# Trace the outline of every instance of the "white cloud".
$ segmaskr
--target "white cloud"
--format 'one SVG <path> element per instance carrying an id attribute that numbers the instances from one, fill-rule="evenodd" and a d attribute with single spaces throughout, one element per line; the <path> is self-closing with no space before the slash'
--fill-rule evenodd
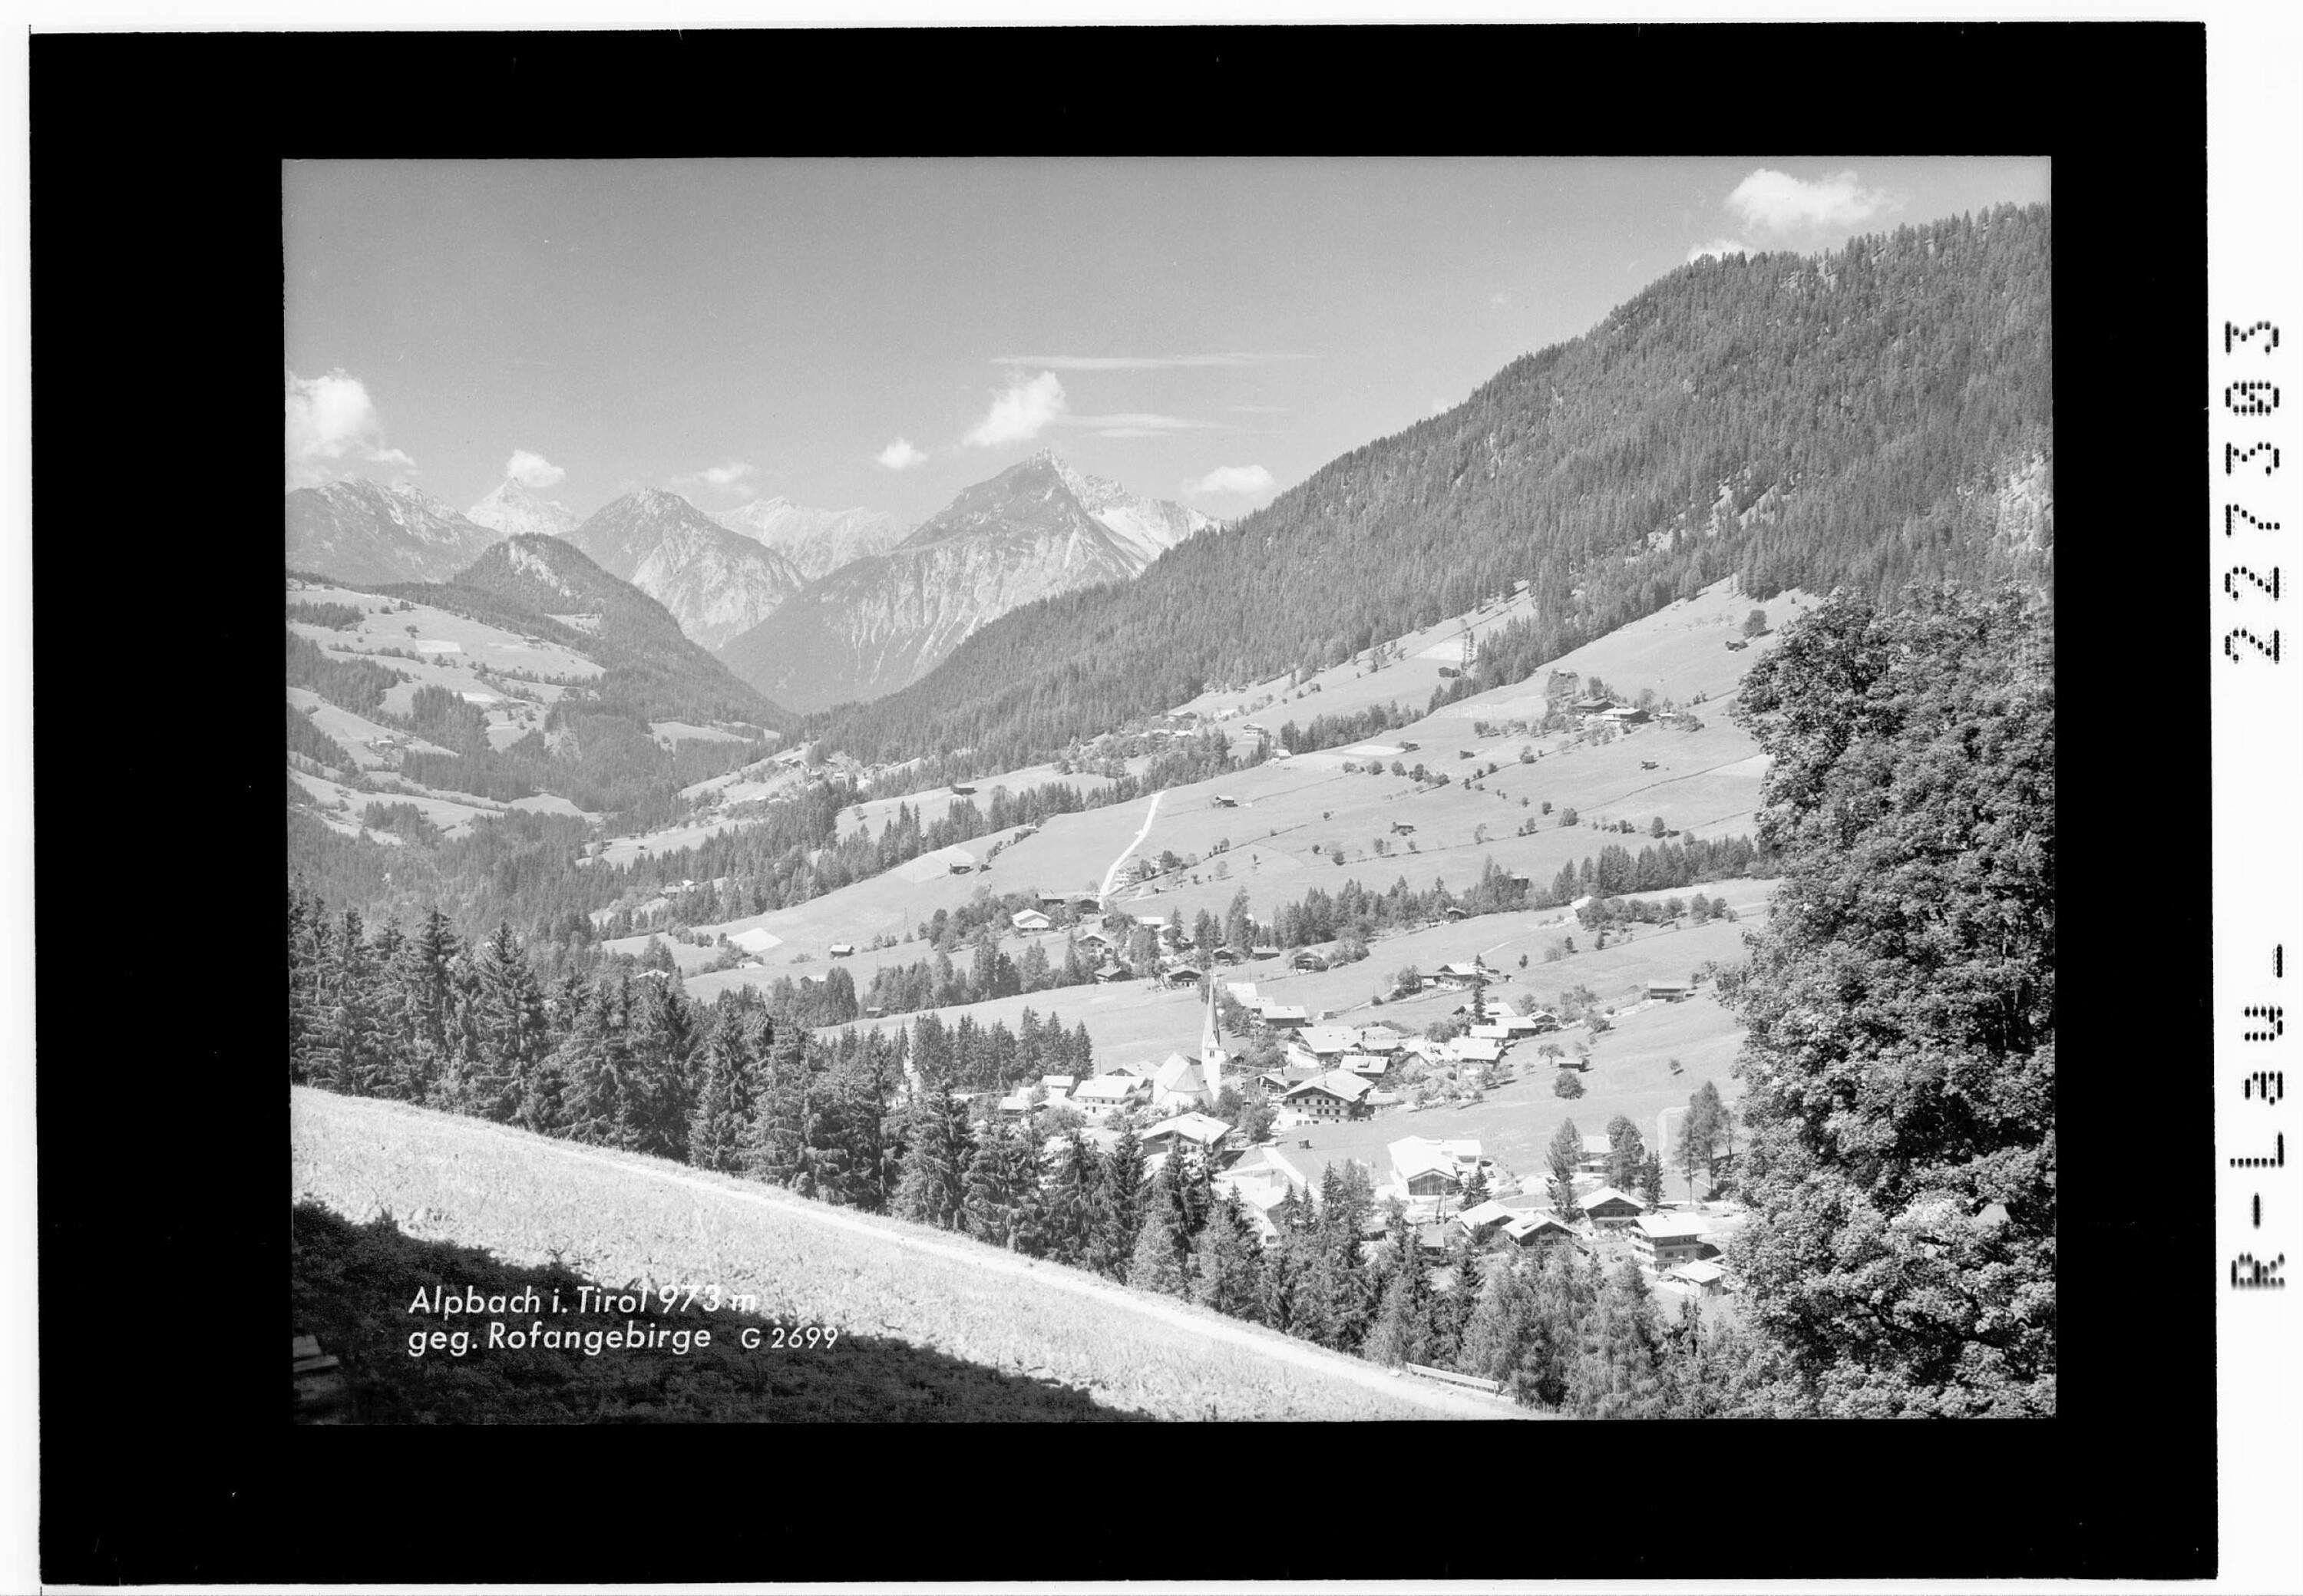
<path id="1" fill-rule="evenodd" d="M 338 474 L 345 463 L 365 463 L 392 466 L 406 472 L 415 469 L 415 463 L 404 452 L 384 446 L 380 416 L 362 381 L 338 368 L 316 378 L 301 378 L 291 370 L 284 373 L 285 478 L 290 487 L 317 486 Z"/>
<path id="2" fill-rule="evenodd" d="M 964 436 L 966 444 L 986 447 L 1034 439 L 1064 412 L 1067 401 L 1061 385 L 1052 371 L 1043 370 L 1031 379 L 1019 376 L 994 398 L 987 415 Z"/>
<path id="3" fill-rule="evenodd" d="M 1430 400 L 1428 414 L 1436 417 L 1444 413 L 1452 407 L 1451 401 L 1443 396 L 1435 396 Z"/>
<path id="4" fill-rule="evenodd" d="M 552 463 L 539 453 L 528 450 L 515 448 L 503 469 L 503 475 L 532 489 L 546 489 L 560 484 L 567 475 L 565 469 Z"/>
<path id="5" fill-rule="evenodd" d="M 1054 418 L 1056 425 L 1091 429 L 1096 435 L 1127 437 L 1167 435 L 1180 430 L 1211 427 L 1214 423 L 1151 413 L 1119 413 L 1088 416 L 1062 415 Z"/>
<path id="6" fill-rule="evenodd" d="M 1044 369 L 1084 371 L 1152 370 L 1189 367 L 1239 367 L 1311 358 L 1295 353 L 1214 352 L 1195 354 L 1156 356 L 1010 355 L 993 357 L 994 364 L 1036 367 Z"/>
<path id="7" fill-rule="evenodd" d="M 1188 496 L 1248 495 L 1268 492 L 1275 486 L 1275 479 L 1267 469 L 1259 464 L 1242 467 L 1219 467 L 1199 479 L 1184 483 L 1182 491 Z"/>
<path id="8" fill-rule="evenodd" d="M 1808 182 L 1771 168 L 1753 170 L 1728 196 L 1725 203 L 1748 227 L 1776 232 L 1791 232 L 1809 229 L 1852 226 L 1900 206 L 1900 199 L 1885 190 L 1863 190 L 1852 170 Z"/>
<path id="9" fill-rule="evenodd" d="M 732 486 L 755 474 L 756 469 L 748 463 L 732 461 L 707 469 L 700 473 L 701 479 L 711 486 L 723 488 Z"/>
<path id="10" fill-rule="evenodd" d="M 1507 293 L 1499 291 L 1490 295 L 1488 302 L 1490 308 L 1503 308 L 1510 302 Z"/>
<path id="11" fill-rule="evenodd" d="M 910 443 L 907 440 L 898 436 L 875 456 L 878 464 L 890 470 L 902 471 L 926 462 L 928 455 Z"/>
<path id="12" fill-rule="evenodd" d="M 1691 249 L 1686 258 L 1689 264 L 1705 258 L 1723 258 L 1728 255 L 1750 253 L 1748 247 L 1738 241 L 1722 237 L 1697 246 Z"/>

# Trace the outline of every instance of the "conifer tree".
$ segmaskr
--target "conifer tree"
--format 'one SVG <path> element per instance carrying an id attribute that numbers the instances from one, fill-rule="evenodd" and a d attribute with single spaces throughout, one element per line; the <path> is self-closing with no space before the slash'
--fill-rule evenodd
<path id="1" fill-rule="evenodd" d="M 1010 1131 L 987 1125 L 971 1153 L 964 1179 L 962 1228 L 971 1236 L 991 1246 L 1020 1251 L 1020 1222 L 1025 1204 L 1030 1194 L 1029 1170 L 1017 1153 L 1025 1133 L 1020 1126 Z"/>
<path id="2" fill-rule="evenodd" d="M 688 1121 L 694 1104 L 688 1072 L 694 1027 L 688 1002 L 676 975 L 639 982 L 632 1001 L 629 1027 L 630 1090 L 620 1106 L 624 1119 L 619 1144 L 658 1156 L 677 1159 L 686 1158 Z"/>
<path id="3" fill-rule="evenodd" d="M 1103 1164 L 1103 1212 L 1100 1231 L 1092 1249 L 1092 1266 L 1115 1279 L 1124 1279 L 1133 1254 L 1146 1204 L 1148 1178 L 1140 1139 L 1132 1126 L 1124 1128 Z"/>
<path id="4" fill-rule="evenodd" d="M 803 1035 L 797 1026 L 786 1025 L 776 1027 L 767 1049 L 766 1064 L 760 1069 L 746 1171 L 751 1178 L 812 1195 L 809 1159 L 813 1078 Z M 948 1093 L 932 1100 L 926 1124 L 919 1128 L 932 1134 L 952 1105 Z M 957 1191 L 961 1154 L 946 1146 L 942 1154 L 949 1162 L 949 1170 L 939 1166 L 934 1174 L 948 1175 L 950 1190 Z"/>
<path id="5" fill-rule="evenodd" d="M 1549 1178 L 1548 1195 L 1554 1210 L 1563 1220 L 1570 1220 L 1581 1209 L 1574 1194 L 1573 1177 L 1583 1154 L 1582 1137 L 1572 1119 L 1564 1120 L 1548 1146 L 1546 1155 Z"/>
<path id="6" fill-rule="evenodd" d="M 542 994 L 530 965 L 505 921 L 481 949 L 476 962 L 477 987 L 473 1005 L 475 1069 L 468 1086 L 474 1111 L 491 1119 L 509 1120 L 519 1105 L 524 1083 L 552 1045 Z"/>
<path id="7" fill-rule="evenodd" d="M 1248 1316 L 1255 1305 L 1259 1271 L 1253 1244 L 1236 1190 L 1227 1193 L 1225 1201 L 1215 1207 L 1194 1243 L 1192 1255 L 1190 1296 L 1194 1302 L 1230 1316 Z"/>
<path id="8" fill-rule="evenodd" d="M 712 1022 L 699 1051 L 699 1084 L 688 1129 L 688 1161 L 700 1169 L 727 1173 L 741 1172 L 756 1085 L 754 1062 L 744 1025 L 732 1011 L 723 1010 Z"/>
<path id="9" fill-rule="evenodd" d="M 1187 1286 L 1185 1254 L 1177 1248 L 1170 1214 L 1147 1203 L 1139 1229 L 1137 1242 L 1129 1261 L 1126 1283 L 1132 1288 L 1173 1296 L 1185 1296 Z"/>
<path id="10" fill-rule="evenodd" d="M 1084 1138 L 1076 1132 L 1066 1137 L 1045 1189 L 1047 1255 L 1063 1263 L 1091 1267 L 1092 1255 L 1103 1229 L 1106 1214 L 1102 1162 Z"/>
<path id="11" fill-rule="evenodd" d="M 1616 1189 L 1629 1193 L 1639 1187 L 1647 1155 L 1643 1141 L 1634 1122 L 1619 1112 L 1609 1121 L 1607 1133 L 1611 1143 L 1607 1183 Z"/>

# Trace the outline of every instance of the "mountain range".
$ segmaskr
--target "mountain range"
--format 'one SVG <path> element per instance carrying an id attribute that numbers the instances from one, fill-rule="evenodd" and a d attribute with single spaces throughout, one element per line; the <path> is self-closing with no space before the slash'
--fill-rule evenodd
<path id="1" fill-rule="evenodd" d="M 468 519 L 506 536 L 536 534 L 563 536 L 573 529 L 581 519 L 560 502 L 541 498 L 516 478 L 510 477 L 466 512 Z"/>
<path id="2" fill-rule="evenodd" d="M 902 542 L 911 528 L 896 517 L 861 507 L 834 511 L 798 505 L 780 496 L 750 502 L 733 510 L 713 512 L 711 518 L 723 527 L 751 538 L 788 560 L 805 579 L 814 581 L 857 558 L 882 553 Z"/>
<path id="3" fill-rule="evenodd" d="M 709 650 L 750 630 L 805 587 L 805 578 L 784 555 L 721 525 L 678 494 L 647 486 L 611 502 L 563 536 L 603 569 L 662 604 L 691 639 Z"/>
<path id="4" fill-rule="evenodd" d="M 385 486 L 354 477 L 289 492 L 285 498 L 286 565 L 289 569 L 319 573 L 353 584 L 445 580 L 467 566 L 502 535 L 412 487 Z"/>
<path id="5" fill-rule="evenodd" d="M 892 692 L 924 676 L 974 630 L 1020 605 L 1101 583 L 1125 581 L 1142 573 L 1160 553 L 1214 524 L 1210 518 L 1179 505 L 1132 494 L 1118 484 L 1077 473 L 1051 451 L 1043 451 L 964 492 L 893 548 L 842 564 L 787 602 L 769 618 L 719 650 L 735 673 L 778 703 L 802 711 Z"/>

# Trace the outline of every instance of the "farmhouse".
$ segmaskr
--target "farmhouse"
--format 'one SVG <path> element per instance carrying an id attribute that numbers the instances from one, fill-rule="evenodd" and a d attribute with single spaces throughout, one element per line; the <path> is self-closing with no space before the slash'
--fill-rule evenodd
<path id="1" fill-rule="evenodd" d="M 1450 1045 L 1450 1052 L 1455 1061 L 1486 1065 L 1499 1062 L 1503 1052 L 1502 1044 L 1494 1041 L 1469 1036 L 1455 1039 Z"/>
<path id="2" fill-rule="evenodd" d="M 1237 806 L 1237 799 L 1226 796 L 1217 796 L 1211 798 L 1212 806 L 1229 808 L 1234 808 Z"/>
<path id="3" fill-rule="evenodd" d="M 1389 1060 L 1386 1055 L 1362 1052 L 1351 1052 L 1342 1055 L 1337 1066 L 1371 1081 L 1381 1077 L 1388 1070 Z"/>
<path id="4" fill-rule="evenodd" d="M 1296 1085 L 1286 1093 L 1283 1100 L 1286 1107 L 1317 1119 L 1363 1119 L 1369 1111 L 1366 1100 L 1371 1089 L 1367 1082 L 1351 1072 L 1337 1070 Z"/>
<path id="5" fill-rule="evenodd" d="M 835 958 L 844 958 L 852 956 L 856 950 L 852 943 L 845 942 L 837 942 L 831 945 L 829 951 L 830 956 Z"/>
<path id="6" fill-rule="evenodd" d="M 1149 1100 L 1149 1083 L 1122 1069 L 1093 1077 L 1075 1085 L 1070 1094 L 1069 1103 L 1084 1112 L 1101 1115 Z"/>
<path id="7" fill-rule="evenodd" d="M 1579 1172 L 1606 1174 L 1610 1165 L 1613 1149 L 1610 1138 L 1604 1135 L 1587 1134 L 1582 1136 L 1582 1155 L 1576 1167 Z"/>
<path id="8" fill-rule="evenodd" d="M 1051 928 L 1053 923 L 1049 916 L 1037 910 L 1023 910 L 1016 913 L 1010 916 L 1012 925 L 1017 931 L 1025 933 L 1045 932 Z"/>
<path id="9" fill-rule="evenodd" d="M 1307 949 L 1297 952 L 1291 962 L 1296 971 L 1305 973 L 1322 973 L 1329 967 L 1328 961 L 1316 952 Z"/>
<path id="10" fill-rule="evenodd" d="M 1190 1110 L 1158 1123 L 1142 1133 L 1141 1139 L 1146 1153 L 1172 1153 L 1185 1148 L 1194 1148 L 1207 1154 L 1220 1147 L 1232 1127 L 1207 1114 Z"/>
<path id="11" fill-rule="evenodd" d="M 1310 1023 L 1307 1010 L 1302 1006 L 1271 1003 L 1267 1001 L 1262 1005 L 1260 1018 L 1263 1025 L 1277 1029 L 1293 1029 L 1305 1026 Z"/>
<path id="12" fill-rule="evenodd" d="M 1211 956 L 1213 963 L 1225 966 L 1236 966 L 1241 962 L 1243 956 L 1239 950 L 1227 944 L 1217 948 Z"/>
<path id="13" fill-rule="evenodd" d="M 1649 999 L 1674 1002 L 1683 1001 L 1692 994 L 1693 988 L 1687 983 L 1649 981 L 1646 987 L 1646 995 Z"/>
<path id="14" fill-rule="evenodd" d="M 1129 972 L 1115 962 L 1108 959 L 1092 972 L 1096 980 L 1101 983 L 1109 983 L 1126 979 Z"/>
<path id="15" fill-rule="evenodd" d="M 1179 988 L 1196 985 L 1204 973 L 1199 969 L 1187 964 L 1175 966 L 1165 972 L 1162 978 L 1167 985 L 1172 988 Z"/>
<path id="16" fill-rule="evenodd" d="M 1501 1022 L 1506 1032 L 1514 1038 L 1542 1034 L 1557 1029 L 1559 1023 L 1556 1016 L 1547 1010 L 1538 1009 L 1524 1015 L 1507 1015 Z"/>
<path id="17" fill-rule="evenodd" d="M 1253 959 L 1260 960 L 1278 957 L 1282 950 L 1276 946 L 1266 944 L 1257 944 L 1251 949 L 1250 955 Z"/>
<path id="18" fill-rule="evenodd" d="M 1399 1051 L 1403 1039 L 1399 1033 L 1388 1026 L 1379 1025 L 1362 1027 L 1358 1034 L 1358 1046 L 1361 1051 L 1371 1053 L 1390 1053 Z"/>
<path id="19" fill-rule="evenodd" d="M 1100 901 L 1096 897 L 1085 896 L 1073 900 L 1076 912 L 1084 915 L 1092 915 L 1100 912 L 1101 907 Z"/>
<path id="20" fill-rule="evenodd" d="M 1501 1227 L 1500 1235 L 1516 1247 L 1530 1250 L 1575 1243 L 1573 1229 L 1551 1212 L 1539 1212 L 1515 1217 Z"/>
<path id="21" fill-rule="evenodd" d="M 1065 908 L 1069 901 L 1067 896 L 1060 892 L 1042 892 L 1037 894 L 1037 901 L 1042 910 L 1059 910 Z"/>
<path id="22" fill-rule="evenodd" d="M 1325 1061 L 1337 1059 L 1357 1045 L 1357 1035 L 1353 1027 L 1330 1025 L 1314 1025 L 1306 1026 L 1297 1033 L 1291 1044 L 1303 1049 Z"/>
<path id="23" fill-rule="evenodd" d="M 1719 1296 L 1726 1293 L 1726 1271 L 1721 1265 L 1709 1261 L 1697 1260 L 1682 1263 L 1667 1271 L 1664 1278 L 1666 1282 L 1684 1286 L 1705 1296 Z"/>
<path id="24" fill-rule="evenodd" d="M 1646 1207 L 1640 1201 L 1611 1187 L 1603 1186 L 1578 1199 L 1579 1205 L 1595 1229 L 1623 1230 L 1633 1226 Z"/>
<path id="25" fill-rule="evenodd" d="M 1050 1074 L 1040 1077 L 1039 1085 L 1047 1093 L 1050 1101 L 1059 1101 L 1071 1095 L 1076 1083 L 1076 1077 L 1067 1074 Z"/>
<path id="26" fill-rule="evenodd" d="M 1697 1261 L 1703 1246 L 1703 1227 L 1698 1220 L 1681 1214 L 1658 1213 L 1642 1215 L 1635 1220 L 1631 1237 L 1635 1254 L 1649 1269 L 1658 1271 Z"/>
<path id="27" fill-rule="evenodd" d="M 1408 1137 L 1389 1144 L 1387 1149 L 1396 1180 L 1410 1196 L 1439 1196 L 1455 1192 L 1474 1170 L 1488 1161 L 1480 1157 L 1480 1143 L 1475 1139 L 1437 1140 L 1422 1137 Z"/>
<path id="28" fill-rule="evenodd" d="M 1508 1026 L 1498 1023 L 1473 1024 L 1469 1027 L 1467 1034 L 1474 1039 L 1504 1043 L 1512 1041 L 1515 1034 Z"/>
<path id="29" fill-rule="evenodd" d="M 1475 1241 L 1485 1242 L 1516 1215 L 1499 1202 L 1492 1199 L 1459 1212 L 1453 1221 Z"/>

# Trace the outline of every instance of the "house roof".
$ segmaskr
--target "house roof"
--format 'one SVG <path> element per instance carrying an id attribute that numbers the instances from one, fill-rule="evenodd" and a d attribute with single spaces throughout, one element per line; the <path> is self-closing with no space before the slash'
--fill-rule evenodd
<path id="1" fill-rule="evenodd" d="M 1666 1213 L 1644 1213 L 1635 1220 L 1638 1229 L 1651 1237 L 1659 1240 L 1699 1237 L 1707 1229 L 1700 1220 L 1692 1216 Z"/>
<path id="2" fill-rule="evenodd" d="M 1125 1073 L 1116 1071 L 1111 1073 L 1096 1077 L 1076 1086 L 1070 1094 L 1075 1102 L 1122 1102 L 1141 1090 L 1140 1078 Z"/>
<path id="3" fill-rule="evenodd" d="M 1506 1222 L 1517 1217 L 1499 1202 L 1491 1198 L 1455 1216 L 1456 1220 L 1467 1229 L 1474 1229 L 1491 1223 Z"/>
<path id="4" fill-rule="evenodd" d="M 1357 1034 L 1353 1027 L 1330 1025 L 1308 1026 L 1299 1033 L 1295 1040 L 1314 1052 L 1326 1053 L 1340 1053 L 1354 1047 L 1357 1042 Z"/>
<path id="5" fill-rule="evenodd" d="M 1587 1156 L 1605 1156 L 1612 1153 L 1613 1146 L 1611 1139 L 1605 1135 L 1584 1135 L 1582 1139 L 1583 1151 Z"/>
<path id="6" fill-rule="evenodd" d="M 1698 1260 L 1683 1263 L 1666 1272 L 1668 1277 L 1682 1279 L 1699 1284 L 1707 1284 L 1725 1279 L 1726 1271 L 1723 1267 L 1714 1262 Z"/>
<path id="7" fill-rule="evenodd" d="M 1487 1062 L 1499 1061 L 1502 1054 L 1502 1045 L 1496 1041 L 1469 1036 L 1456 1039 L 1452 1044 L 1453 1054 L 1457 1060 Z"/>
<path id="8" fill-rule="evenodd" d="M 1069 1074 L 1043 1074 L 1040 1078 L 1040 1085 L 1052 1091 L 1059 1090 L 1068 1093 L 1076 1085 L 1076 1077 Z"/>
<path id="9" fill-rule="evenodd" d="M 1268 1022 L 1277 1022 L 1284 1020 L 1301 1021 L 1308 1018 L 1307 1010 L 1302 1006 L 1278 1004 L 1267 1002 L 1262 1007 L 1262 1018 Z"/>
<path id="10" fill-rule="evenodd" d="M 1638 1199 L 1610 1186 L 1601 1186 L 1578 1197 L 1579 1205 L 1588 1211 L 1610 1201 L 1624 1203 L 1643 1211 L 1646 1205 Z"/>
<path id="11" fill-rule="evenodd" d="M 1546 1211 L 1540 1211 L 1514 1217 L 1505 1224 L 1505 1233 L 1514 1241 L 1523 1239 L 1526 1236 L 1545 1229 L 1555 1229 L 1572 1235 L 1572 1229 L 1555 1213 Z"/>
<path id="12" fill-rule="evenodd" d="M 1206 1081 L 1201 1067 L 1198 1063 L 1183 1059 L 1180 1054 L 1172 1053 L 1162 1063 L 1153 1079 L 1156 1090 L 1168 1094 L 1203 1094 L 1206 1090 Z"/>
<path id="13" fill-rule="evenodd" d="M 1358 1102 L 1371 1089 L 1368 1083 L 1361 1077 L 1346 1070 L 1335 1070 L 1303 1082 L 1289 1089 L 1286 1095 L 1292 1098 L 1310 1093 L 1318 1092 L 1339 1098 L 1348 1102 Z"/>
<path id="14" fill-rule="evenodd" d="M 1143 1141 L 1173 1135 L 1186 1140 L 1210 1144 L 1219 1142 L 1230 1132 L 1231 1126 L 1205 1113 L 1191 1111 L 1164 1120 L 1141 1133 Z"/>

